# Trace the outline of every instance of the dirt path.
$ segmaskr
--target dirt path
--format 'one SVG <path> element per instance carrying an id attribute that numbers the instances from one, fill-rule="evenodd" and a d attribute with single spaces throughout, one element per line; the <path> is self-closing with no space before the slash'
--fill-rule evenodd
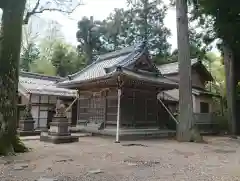
<path id="1" fill-rule="evenodd" d="M 94 137 L 82 137 L 78 143 L 59 145 L 55 145 L 41 142 L 37 140 L 28 140 L 24 142 L 33 149 L 30 153 L 21 154 L 13 158 L 9 157 L 0 159 L 0 181 L 7 181 L 69 181 L 148 181 L 179 181 L 183 180 L 190 181 L 210 181 L 214 180 L 219 181 L 235 181 L 240 180 L 240 140 L 231 140 L 230 138 L 218 137 L 210 137 L 206 138 L 210 144 L 180 143 L 168 140 L 161 140 L 126 142 L 122 142 L 116 145 L 113 140 Z"/>

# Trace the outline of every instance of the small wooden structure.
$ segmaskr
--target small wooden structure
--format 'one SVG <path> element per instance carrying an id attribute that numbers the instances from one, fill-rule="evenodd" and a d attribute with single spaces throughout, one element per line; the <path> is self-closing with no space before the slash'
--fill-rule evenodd
<path id="1" fill-rule="evenodd" d="M 78 89 L 79 93 L 78 110 L 78 127 L 89 132 L 110 135 L 115 135 L 117 132 L 117 142 L 119 136 L 136 133 L 141 135 L 155 133 L 162 134 L 158 131 L 165 130 L 164 135 L 168 129 L 166 125 L 170 120 L 169 115 L 159 102 L 157 99 L 157 94 L 161 91 L 177 88 L 177 83 L 174 82 L 163 77 L 150 58 L 144 42 L 140 44 L 132 47 L 128 47 L 118 51 L 99 56 L 97 60 L 79 72 L 58 83 L 59 87 L 75 89 Z"/>
<path id="2" fill-rule="evenodd" d="M 206 83 L 210 83 L 214 80 L 211 74 L 207 69 L 202 63 L 202 62 L 197 59 L 191 59 L 192 71 L 192 97 L 193 103 L 194 121 L 196 125 L 198 125 L 201 130 L 205 132 L 212 133 L 217 131 L 216 126 L 216 122 L 217 116 L 213 113 L 218 112 L 222 112 L 222 107 L 217 107 L 213 99 L 220 99 L 221 103 L 221 96 L 206 89 Z M 166 77 L 172 81 L 179 82 L 179 74 L 178 61 L 173 63 L 165 64 L 158 66 L 159 71 Z M 177 112 L 178 108 L 179 95 L 179 91 L 180 90 L 176 89 L 171 90 L 163 91 L 161 95 L 164 100 L 169 102 L 170 100 L 174 112 Z"/>
<path id="3" fill-rule="evenodd" d="M 40 130 L 38 129 L 46 128 L 49 122 L 53 116 L 52 112 L 55 108 L 56 103 L 58 99 L 62 100 L 67 104 L 65 105 L 70 105 L 73 100 L 78 96 L 76 90 L 72 90 L 56 87 L 56 83 L 62 79 L 60 77 L 52 76 L 48 76 L 34 73 L 26 72 L 20 72 L 19 83 L 18 87 L 19 97 L 19 104 L 24 105 L 31 104 L 31 111 L 33 119 L 35 123 L 34 126 L 35 130 Z M 75 103 L 72 107 L 67 113 L 67 117 L 69 121 L 76 125 L 77 120 L 75 115 L 77 115 L 76 108 L 77 104 Z"/>

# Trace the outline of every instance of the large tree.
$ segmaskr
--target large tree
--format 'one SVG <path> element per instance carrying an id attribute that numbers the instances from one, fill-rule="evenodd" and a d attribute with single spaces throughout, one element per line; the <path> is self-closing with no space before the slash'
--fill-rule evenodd
<path id="1" fill-rule="evenodd" d="M 130 37 L 132 41 L 132 44 L 140 40 L 147 40 L 148 46 L 150 51 L 152 55 L 160 57 L 164 57 L 169 54 L 170 49 L 170 45 L 167 41 L 167 39 L 170 35 L 170 31 L 169 30 L 164 24 L 164 20 L 166 13 L 167 9 L 162 0 L 160 0 L 157 5 L 156 2 L 151 0 L 139 0 L 137 1 L 133 0 L 129 0 L 129 6 L 132 18 L 129 20 L 132 24 L 132 37 Z"/>
<path id="2" fill-rule="evenodd" d="M 78 54 L 76 48 L 75 48 L 68 44 L 62 41 L 59 41 L 54 44 L 51 57 L 49 57 L 49 59 L 52 63 L 53 65 L 56 69 L 56 74 L 59 76 L 64 77 L 71 74 L 75 73 L 80 70 L 85 66 L 85 61 L 84 57 Z"/>
<path id="3" fill-rule="evenodd" d="M 22 152 L 28 150 L 21 142 L 17 134 L 16 128 L 17 116 L 17 100 L 19 68 L 19 64 L 21 45 L 22 29 L 25 7 L 26 9 L 26 0 L 0 0 L 0 7 L 3 11 L 2 18 L 1 30 L 0 45 L 0 87 L 0 155 L 5 155 L 12 154 L 15 152 Z M 58 0 L 52 1 L 41 1 L 47 3 L 45 7 L 41 5 L 40 0 L 36 0 L 36 3 L 31 11 L 27 10 L 24 23 L 28 23 L 29 18 L 34 14 L 38 13 L 42 13 L 45 11 L 51 11 L 59 10 L 57 11 L 68 12 L 65 10 L 61 9 L 61 5 L 68 3 L 73 4 L 73 1 L 69 2 L 69 1 Z M 52 4 L 56 2 L 55 7 L 46 7 Z"/>
<path id="4" fill-rule="evenodd" d="M 237 73 L 240 68 L 240 64 L 238 60 L 240 57 L 239 49 L 240 45 L 240 37 L 239 33 L 240 29 L 239 20 L 240 6 L 240 2 L 237 0 L 224 1 L 214 0 L 209 1 L 205 0 L 199 0 L 194 2 L 195 8 L 193 12 L 196 18 L 206 31 L 206 40 L 210 42 L 217 39 L 221 39 L 220 47 L 224 57 L 225 70 L 226 74 L 226 80 L 228 107 L 229 122 L 232 134 L 240 133 L 240 122 L 238 121 L 240 114 L 236 111 L 239 106 L 239 102 L 237 98 L 237 94 L 236 90 L 240 77 Z"/>
<path id="5" fill-rule="evenodd" d="M 0 52 L 0 116 L 0 154 L 10 154 L 21 151 L 26 151 L 26 148 L 21 143 L 16 133 L 16 126 L 17 116 L 16 112 L 17 108 L 18 77 L 19 67 L 19 62 L 21 46 L 22 26 L 24 12 L 25 8 L 26 0 L 9 0 L 5 1 L 3 6 L 0 6 L 3 10 L 1 31 Z M 0 5 L 2 5 L 2 1 L 0 1 Z"/>
<path id="6" fill-rule="evenodd" d="M 44 13 L 45 12 L 58 12 L 66 14 L 69 14 L 76 10 L 79 6 L 83 4 L 82 0 L 29 0 L 27 3 L 26 10 L 25 8 L 24 24 L 28 24 L 31 17 L 31 16 Z"/>
<path id="7" fill-rule="evenodd" d="M 36 40 L 37 40 L 39 34 L 33 32 L 33 28 L 32 23 L 27 24 L 29 25 L 23 26 L 22 41 L 20 61 L 20 70 L 26 71 L 30 71 L 30 64 L 32 63 L 39 58 L 39 50 L 36 44 Z"/>
<path id="8" fill-rule="evenodd" d="M 38 58 L 39 60 L 39 55 L 40 53 L 38 47 L 33 42 L 29 43 L 25 48 L 24 46 L 21 53 L 20 62 L 20 70 L 26 71 L 29 72 L 30 70 L 30 65 L 36 61 Z"/>
<path id="9" fill-rule="evenodd" d="M 31 63 L 29 67 L 30 67 L 30 72 L 46 75 L 55 76 L 57 75 L 56 70 L 57 69 L 53 66 L 52 62 L 51 62 L 47 59 L 42 59 L 44 58 L 40 56 L 38 59 Z"/>
<path id="10" fill-rule="evenodd" d="M 168 56 L 170 51 L 170 45 L 167 41 L 167 39 L 170 35 L 170 31 L 164 25 L 163 21 L 166 14 L 166 8 L 160 0 L 159 3 L 156 7 L 156 3 L 150 0 L 142 0 L 136 1 L 130 0 L 129 5 L 127 9 L 115 9 L 105 20 L 101 21 L 94 21 L 93 19 L 83 18 L 78 24 L 79 29 L 77 33 L 77 37 L 80 44 L 79 45 L 80 50 L 86 54 L 89 58 L 89 61 L 96 54 L 100 54 L 108 51 L 112 51 L 135 44 L 147 39 L 149 51 L 155 57 L 160 57 L 162 58 Z"/>
<path id="11" fill-rule="evenodd" d="M 194 126 L 193 113 L 192 90 L 191 70 L 190 49 L 189 38 L 188 19 L 188 15 L 187 17 L 188 11 L 187 0 L 176 0 L 177 29 L 178 45 L 178 50 L 179 72 L 180 79 L 179 84 L 179 121 L 177 133 L 177 141 L 201 141 L 201 137 L 197 131 Z"/>
<path id="12" fill-rule="evenodd" d="M 106 52 L 104 46 L 103 47 L 103 42 L 101 39 L 102 36 L 105 31 L 104 25 L 103 22 L 99 21 L 94 21 L 93 17 L 90 17 L 90 19 L 86 17 L 83 17 L 78 23 L 78 30 L 76 36 L 79 43 L 78 48 L 80 53 L 82 53 L 86 56 L 87 60 L 87 64 L 93 63 L 92 62 L 93 60 L 95 55 L 97 55 L 100 53 Z"/>
<path id="13" fill-rule="evenodd" d="M 102 22 L 102 26 L 104 29 L 105 30 L 101 39 L 103 41 L 103 45 L 107 51 L 113 51 L 124 47 L 128 44 L 132 42 L 133 37 L 132 36 L 132 28 L 130 18 L 131 16 L 130 11 L 129 11 L 122 9 L 114 9 L 114 11 Z M 132 39 L 131 40 L 130 42 L 126 42 L 130 40 L 128 39 Z"/>

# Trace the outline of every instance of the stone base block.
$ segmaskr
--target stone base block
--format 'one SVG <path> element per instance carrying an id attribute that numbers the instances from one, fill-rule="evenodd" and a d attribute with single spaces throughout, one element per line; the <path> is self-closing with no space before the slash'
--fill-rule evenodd
<path id="1" fill-rule="evenodd" d="M 40 135 L 40 131 L 37 130 L 33 131 L 26 131 L 18 130 L 18 134 L 21 136 L 36 136 Z"/>
<path id="2" fill-rule="evenodd" d="M 41 135 L 40 137 L 40 141 L 49 142 L 54 144 L 69 143 L 77 142 L 79 141 L 79 137 L 77 136 L 57 136 Z"/>
<path id="3" fill-rule="evenodd" d="M 32 120 L 20 120 L 19 123 L 19 129 L 22 131 L 34 131 L 34 122 L 36 121 Z"/>
<path id="4" fill-rule="evenodd" d="M 46 141 L 48 138 L 48 131 L 41 131 L 40 136 L 40 141 Z"/>

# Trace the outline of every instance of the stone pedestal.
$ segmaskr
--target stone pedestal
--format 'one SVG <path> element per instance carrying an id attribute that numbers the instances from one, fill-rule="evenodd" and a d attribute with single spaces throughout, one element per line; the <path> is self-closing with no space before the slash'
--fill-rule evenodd
<path id="1" fill-rule="evenodd" d="M 18 131 L 21 137 L 22 136 L 29 136 L 38 135 L 39 133 L 34 130 L 34 122 L 35 122 L 32 117 L 31 113 L 31 109 L 29 105 L 24 111 L 23 115 L 22 115 L 20 120 L 19 121 L 19 127 Z"/>
<path id="2" fill-rule="evenodd" d="M 68 121 L 66 117 L 62 114 L 60 114 L 58 113 L 53 119 L 53 120 L 50 124 L 50 128 L 47 133 L 44 129 L 41 133 L 40 140 L 41 141 L 51 142 L 55 144 L 66 143 L 76 142 L 78 141 L 78 137 L 74 136 L 72 136 L 70 132 L 70 128 L 71 124 Z"/>
<path id="3" fill-rule="evenodd" d="M 19 123 L 19 129 L 22 131 L 34 131 L 34 122 L 36 122 L 32 119 L 27 119 L 29 120 L 20 120 Z"/>
<path id="4" fill-rule="evenodd" d="M 42 128 L 41 130 L 40 137 L 40 141 L 44 141 L 48 140 L 48 128 Z"/>
<path id="5" fill-rule="evenodd" d="M 35 130 L 34 129 L 34 122 L 36 122 L 32 119 L 28 119 L 30 120 L 20 120 L 19 123 L 19 127 L 18 131 L 20 136 L 32 136 L 39 135 L 40 132 Z"/>

